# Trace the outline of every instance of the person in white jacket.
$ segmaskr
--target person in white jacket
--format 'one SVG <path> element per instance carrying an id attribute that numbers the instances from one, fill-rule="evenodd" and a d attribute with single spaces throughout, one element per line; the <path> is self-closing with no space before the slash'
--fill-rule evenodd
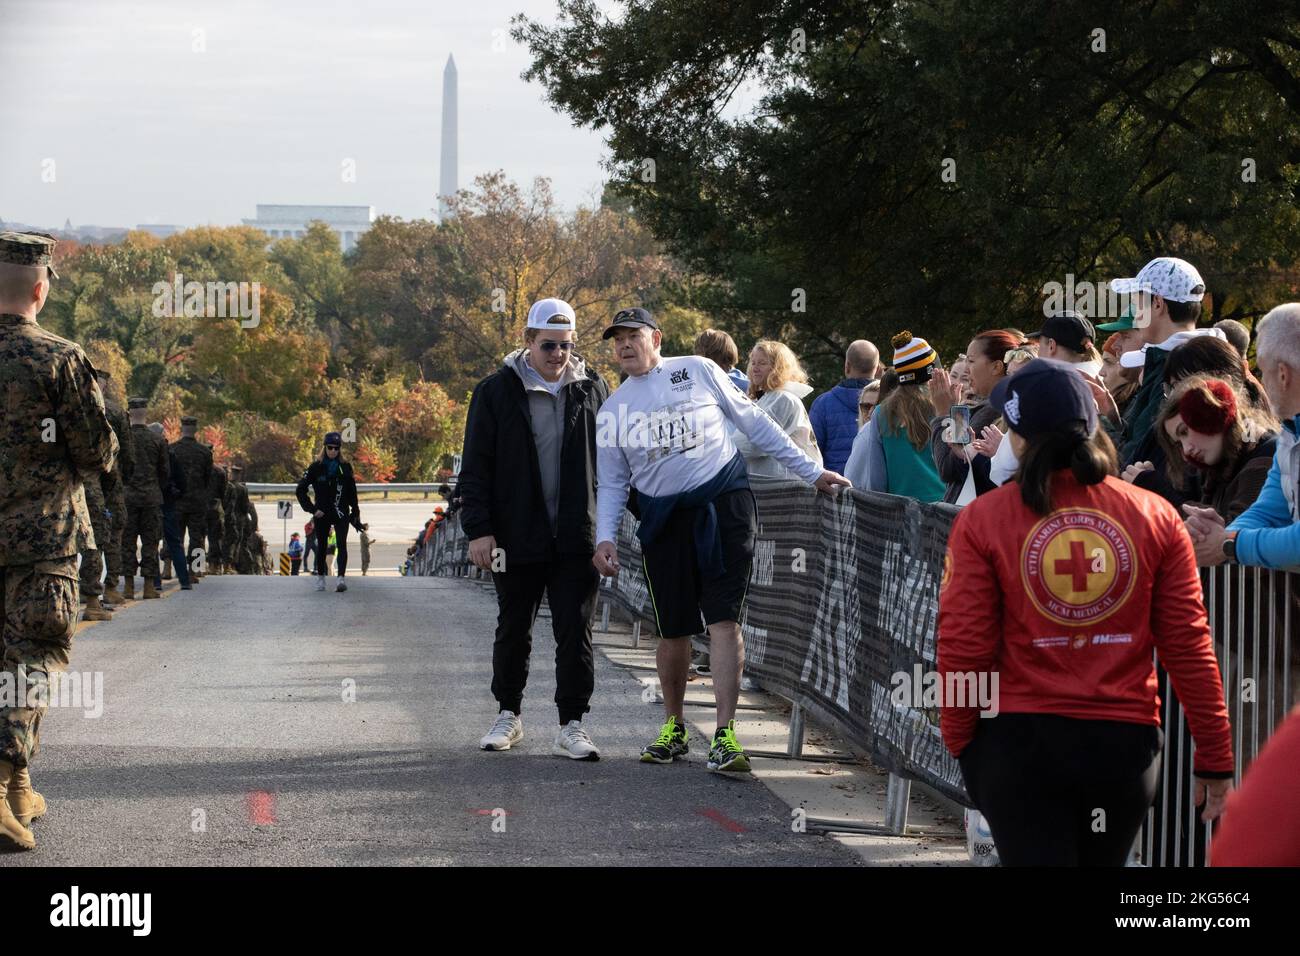
<path id="1" fill-rule="evenodd" d="M 808 457 L 821 464 L 822 458 L 810 420 L 802 401 L 813 389 L 807 384 L 807 376 L 793 352 L 781 342 L 761 339 L 751 350 L 747 369 L 750 385 L 748 394 Z M 797 480 L 801 478 L 738 431 L 734 436 L 737 448 L 744 457 L 750 478 Z"/>
<path id="2" fill-rule="evenodd" d="M 642 749 L 641 762 L 668 765 L 688 752 L 682 709 L 690 659 L 690 636 L 708 628 L 718 724 L 705 766 L 715 771 L 747 772 L 749 760 L 736 738 L 734 720 L 744 659 L 740 626 L 757 533 L 757 511 L 744 461 L 725 423 L 819 491 L 831 492 L 849 483 L 802 452 L 768 415 L 739 393 L 716 363 L 698 356 L 663 358 L 661 330 L 647 309 L 633 308 L 618 312 L 602 337 L 613 340 L 614 355 L 627 378 L 597 412 L 597 543 L 593 564 L 602 576 L 617 576 L 622 569 L 616 544 L 618 526 L 633 487 L 640 518 L 641 568 L 626 572 L 644 576 L 661 636 L 655 659 L 667 718 L 655 742 Z"/>

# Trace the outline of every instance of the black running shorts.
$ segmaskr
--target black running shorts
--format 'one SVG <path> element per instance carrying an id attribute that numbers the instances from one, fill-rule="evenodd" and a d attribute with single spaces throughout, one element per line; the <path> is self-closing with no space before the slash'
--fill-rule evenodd
<path id="1" fill-rule="evenodd" d="M 719 577 L 704 579 L 697 566 L 694 526 L 698 509 L 677 509 L 668 519 L 662 531 L 651 544 L 643 547 L 643 567 L 654 608 L 659 636 L 666 638 L 688 637 L 705 632 L 705 625 L 728 621 L 739 622 L 750 576 L 757 530 L 756 503 L 751 490 L 747 488 L 722 494 L 714 501 L 725 569 Z"/>

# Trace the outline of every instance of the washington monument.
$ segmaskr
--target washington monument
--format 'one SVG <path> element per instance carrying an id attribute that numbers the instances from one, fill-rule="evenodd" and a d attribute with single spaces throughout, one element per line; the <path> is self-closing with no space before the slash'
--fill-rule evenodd
<path id="1" fill-rule="evenodd" d="M 455 196 L 458 186 L 457 157 L 458 153 L 457 140 L 457 72 L 453 56 L 449 55 L 443 74 L 443 89 L 440 173 L 438 206 L 439 220 L 444 222 L 448 215 L 447 197 Z"/>

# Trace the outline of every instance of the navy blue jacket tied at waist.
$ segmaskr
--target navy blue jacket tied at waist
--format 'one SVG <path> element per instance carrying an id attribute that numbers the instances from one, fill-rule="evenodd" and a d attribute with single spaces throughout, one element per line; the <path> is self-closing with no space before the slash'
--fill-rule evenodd
<path id="1" fill-rule="evenodd" d="M 689 491 L 655 498 L 637 490 L 640 519 L 638 537 L 643 546 L 649 545 L 659 536 L 672 513 L 679 508 L 697 508 L 694 529 L 694 537 L 698 567 L 705 578 L 716 578 L 725 572 L 721 539 L 714 502 L 722 494 L 750 488 L 744 457 L 739 452 L 713 479 Z"/>

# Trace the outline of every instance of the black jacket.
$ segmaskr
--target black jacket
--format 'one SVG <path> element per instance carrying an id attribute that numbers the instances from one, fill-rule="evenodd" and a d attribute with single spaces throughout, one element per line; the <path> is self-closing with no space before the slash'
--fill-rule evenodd
<path id="1" fill-rule="evenodd" d="M 187 482 L 184 470 L 172 450 L 169 447 L 167 452 L 169 467 L 169 485 L 163 489 L 164 497 L 163 505 L 167 508 L 173 508 L 183 498 L 187 490 Z"/>
<path id="2" fill-rule="evenodd" d="M 355 479 L 351 463 L 342 460 L 335 478 L 331 479 L 326 476 L 324 461 L 316 460 L 307 469 L 297 485 L 296 496 L 302 508 L 312 517 L 318 509 L 328 518 L 340 518 L 359 529 L 361 524 Z M 307 495 L 310 487 L 312 498 Z"/>
<path id="3" fill-rule="evenodd" d="M 565 406 L 557 522 L 553 536 L 544 496 L 527 395 L 518 374 L 507 365 L 483 380 L 474 389 L 468 413 L 463 453 L 456 494 L 463 499 L 459 511 L 462 527 L 470 540 L 492 534 L 508 562 L 528 563 L 550 561 L 556 554 L 589 555 L 594 554 L 596 483 L 596 413 L 608 396 L 608 388 L 598 374 L 588 368 L 585 377 L 564 387 Z"/>

